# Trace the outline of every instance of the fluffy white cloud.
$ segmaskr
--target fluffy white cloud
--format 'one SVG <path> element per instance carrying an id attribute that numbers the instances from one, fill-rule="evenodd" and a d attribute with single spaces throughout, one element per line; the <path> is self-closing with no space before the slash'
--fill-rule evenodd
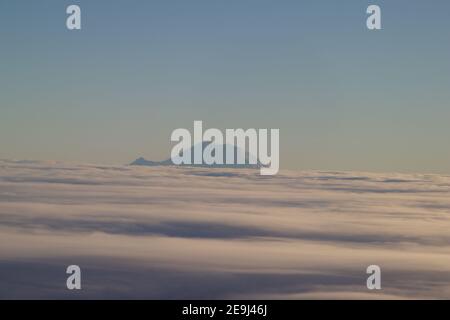
<path id="1" fill-rule="evenodd" d="M 71 297 L 63 288 L 64 282 L 64 265 L 79 264 L 88 275 L 85 279 L 83 294 L 86 298 L 116 297 L 183 298 L 322 298 L 450 298 L 450 176 L 437 175 L 373 174 L 354 172 L 285 172 L 273 177 L 261 177 L 257 170 L 160 167 L 101 166 L 50 162 L 26 162 L 0 161 L 0 281 L 4 284 L 0 290 L 0 297 Z M 382 266 L 383 288 L 381 293 L 368 292 L 365 286 L 365 268 L 373 263 Z"/>

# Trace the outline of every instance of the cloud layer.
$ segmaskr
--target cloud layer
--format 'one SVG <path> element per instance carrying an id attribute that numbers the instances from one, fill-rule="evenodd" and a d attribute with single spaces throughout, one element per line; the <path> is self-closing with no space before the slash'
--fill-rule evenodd
<path id="1" fill-rule="evenodd" d="M 0 298 L 190 298 L 288 298 L 450 298 L 450 176 L 439 175 L 373 174 L 354 172 L 284 172 L 274 177 L 262 177 L 257 170 L 207 168 L 104 166 L 52 162 L 0 161 L 0 291 Z M 65 289 L 65 267 L 71 263 L 81 266 L 83 290 L 75 293 Z M 372 293 L 366 289 L 366 267 L 377 263 L 382 269 L 382 291 Z"/>

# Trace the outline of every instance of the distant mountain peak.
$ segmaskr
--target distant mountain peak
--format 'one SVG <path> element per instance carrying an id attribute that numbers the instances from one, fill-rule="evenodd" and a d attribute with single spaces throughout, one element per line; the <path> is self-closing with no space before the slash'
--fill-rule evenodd
<path id="1" fill-rule="evenodd" d="M 192 164 L 184 164 L 180 166 L 203 167 L 228 168 L 253 168 L 258 169 L 262 167 L 262 166 L 258 160 L 256 164 L 249 164 L 249 159 L 258 159 L 254 155 L 250 155 L 247 151 L 245 154 L 245 164 L 225 164 L 225 154 L 226 146 L 225 143 L 222 147 L 224 151 L 223 153 L 224 157 L 223 162 L 224 164 L 216 164 L 212 165 L 202 164 L 195 164 L 191 161 Z M 128 165 L 135 166 L 173 166 L 175 165 L 170 158 L 163 161 L 154 161 L 148 160 L 143 157 L 140 157 Z M 235 161 L 238 154 L 242 154 L 244 151 L 236 146 L 234 146 Z M 202 150 L 211 143 L 212 142 L 202 142 Z M 194 146 L 191 146 L 191 156 L 193 161 L 194 152 Z"/>
<path id="2" fill-rule="evenodd" d="M 157 162 L 146 160 L 145 158 L 141 157 L 138 158 L 129 165 L 142 166 L 151 165 L 155 164 L 156 166 Z"/>

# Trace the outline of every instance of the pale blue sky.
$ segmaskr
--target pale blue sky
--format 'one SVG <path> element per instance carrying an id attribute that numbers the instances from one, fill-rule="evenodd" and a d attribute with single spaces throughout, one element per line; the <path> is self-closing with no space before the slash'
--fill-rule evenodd
<path id="1" fill-rule="evenodd" d="M 0 0 L 0 158 L 62 160 L 120 164 L 127 163 L 140 156 L 155 160 L 167 158 L 171 150 L 170 135 L 173 130 L 180 127 L 192 129 L 194 120 L 203 120 L 206 127 L 227 128 L 280 128 L 281 168 L 386 171 L 450 172 L 450 2 L 446 0 L 346 1 L 191 0 L 125 1 Z M 366 9 L 369 4 L 378 4 L 382 7 L 383 31 L 370 32 L 365 27 Z M 70 4 L 80 4 L 82 11 L 82 31 L 68 31 L 65 27 L 65 8 Z"/>

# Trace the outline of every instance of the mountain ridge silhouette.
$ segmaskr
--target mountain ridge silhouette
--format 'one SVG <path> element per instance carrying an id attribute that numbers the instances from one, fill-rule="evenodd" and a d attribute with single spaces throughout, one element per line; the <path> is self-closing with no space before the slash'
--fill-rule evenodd
<path id="1" fill-rule="evenodd" d="M 210 165 L 202 163 L 203 164 L 194 164 L 193 158 L 194 156 L 194 145 L 190 147 L 191 155 L 191 164 L 182 164 L 178 165 L 174 164 L 171 158 L 162 161 L 158 161 L 148 160 L 143 157 L 139 157 L 128 165 L 135 166 L 178 166 L 201 167 L 228 168 L 251 168 L 258 169 L 264 166 L 258 160 L 257 156 L 253 155 L 245 151 L 245 164 L 237 164 L 237 155 L 244 153 L 244 151 L 236 146 L 234 146 L 234 154 L 235 158 L 234 164 L 225 164 L 226 150 L 227 144 L 222 144 L 221 147 L 223 148 L 223 164 L 212 164 Z M 202 154 L 205 147 L 211 144 L 213 142 L 202 142 Z M 256 159 L 256 164 L 250 164 L 249 161 L 251 159 Z M 217 144 L 216 148 L 221 146 L 218 145 Z M 181 152 L 179 156 L 181 157 Z"/>

